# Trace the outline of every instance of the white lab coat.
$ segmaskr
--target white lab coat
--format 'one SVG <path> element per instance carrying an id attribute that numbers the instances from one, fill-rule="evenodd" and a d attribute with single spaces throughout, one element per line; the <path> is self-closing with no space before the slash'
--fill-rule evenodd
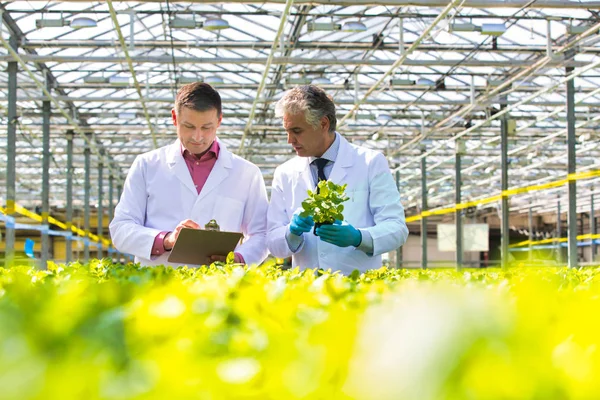
<path id="1" fill-rule="evenodd" d="M 120 252 L 135 255 L 135 261 L 145 265 L 178 265 L 167 261 L 170 251 L 158 257 L 150 255 L 156 235 L 163 231 L 173 231 L 179 222 L 190 218 L 202 227 L 212 219 L 216 220 L 221 230 L 240 232 L 244 234 L 243 244 L 237 246 L 235 251 L 240 253 L 248 265 L 261 263 L 267 257 L 266 240 L 266 215 L 268 204 L 267 195 L 263 177 L 257 166 L 231 153 L 220 140 L 219 156 L 202 190 L 198 194 L 182 154 L 179 140 L 172 144 L 138 156 L 131 167 L 124 185 L 123 192 L 110 227 L 113 244 Z"/>
<path id="2" fill-rule="evenodd" d="M 268 228 L 267 241 L 268 250 L 275 256 L 283 258 L 291 256 L 293 265 L 302 268 L 319 268 L 337 270 L 349 275 L 355 268 L 362 272 L 381 267 L 381 254 L 396 249 L 405 243 L 408 235 L 403 208 L 400 201 L 400 196 L 391 173 L 386 159 L 381 153 L 351 144 L 336 132 L 340 141 L 338 155 L 328 179 L 337 184 L 347 184 L 346 193 L 350 199 L 344 203 L 344 219 L 357 229 L 369 232 L 373 240 L 373 255 L 368 255 L 352 246 L 344 248 L 327 243 L 321 240 L 311 232 L 303 234 L 304 242 L 294 254 L 290 249 L 285 236 L 294 212 L 301 209 L 301 202 L 307 198 L 307 190 L 314 189 L 315 185 L 311 174 L 308 157 L 295 157 L 277 168 L 274 175 L 267 219 Z"/>

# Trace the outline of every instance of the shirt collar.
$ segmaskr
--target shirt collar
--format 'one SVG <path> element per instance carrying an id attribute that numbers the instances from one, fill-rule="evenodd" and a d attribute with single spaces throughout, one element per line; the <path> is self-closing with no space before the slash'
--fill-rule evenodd
<path id="1" fill-rule="evenodd" d="M 182 143 L 180 143 L 181 153 L 182 155 L 185 159 L 189 159 L 198 160 L 205 157 L 206 155 L 210 153 L 214 158 L 218 159 L 220 151 L 220 147 L 217 140 L 215 139 L 211 145 L 205 153 L 200 157 L 196 155 L 191 153 L 184 147 Z"/>
<path id="2" fill-rule="evenodd" d="M 322 158 L 326 159 L 331 162 L 335 162 L 336 161 L 339 150 L 340 140 L 339 141 L 337 133 L 336 131 L 334 141 L 321 157 L 309 157 L 309 163 L 311 163 L 318 158 Z"/>

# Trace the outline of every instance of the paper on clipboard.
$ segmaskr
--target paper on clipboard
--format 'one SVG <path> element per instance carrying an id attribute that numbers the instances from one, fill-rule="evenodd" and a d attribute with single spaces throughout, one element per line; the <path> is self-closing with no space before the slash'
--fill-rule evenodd
<path id="1" fill-rule="evenodd" d="M 209 256 L 216 255 L 227 256 L 229 252 L 233 251 L 242 237 L 242 233 L 210 230 L 183 228 L 180 233 L 168 259 L 169 262 L 193 265 L 205 265 L 209 263 Z"/>

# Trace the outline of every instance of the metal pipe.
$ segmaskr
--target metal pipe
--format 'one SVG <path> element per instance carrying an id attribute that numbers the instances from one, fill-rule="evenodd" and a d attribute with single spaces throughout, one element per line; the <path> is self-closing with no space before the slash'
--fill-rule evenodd
<path id="1" fill-rule="evenodd" d="M 595 211 L 594 196 L 594 192 L 590 196 L 590 221 L 589 219 L 590 227 L 590 231 L 591 235 L 595 235 L 596 233 L 596 224 Z M 597 239 L 592 239 L 591 242 L 591 252 L 590 261 L 593 262 L 595 261 L 596 249 L 596 245 L 595 240 Z M 593 187 L 592 190 L 593 191 Z"/>
<path id="2" fill-rule="evenodd" d="M 501 188 L 502 192 L 501 201 L 501 251 L 502 267 L 507 268 L 509 264 L 509 253 L 508 249 L 509 243 L 509 210 L 508 197 L 505 193 L 508 188 L 508 131 L 507 120 L 508 116 L 504 115 L 501 120 Z"/>
<path id="3" fill-rule="evenodd" d="M 528 258 L 530 262 L 533 261 L 533 248 L 532 243 L 534 239 L 533 230 L 533 209 L 530 204 L 528 212 L 528 226 L 529 232 L 528 238 L 529 242 L 528 249 Z"/>
<path id="4" fill-rule="evenodd" d="M 559 240 L 562 236 L 561 215 L 561 211 L 560 198 L 558 198 L 557 201 L 557 237 Z M 556 243 L 558 244 L 557 249 L 557 262 L 560 266 L 563 262 L 562 257 L 562 248 L 560 240 Z"/>
<path id="5" fill-rule="evenodd" d="M 91 187 L 90 182 L 90 146 L 86 143 L 84 150 L 84 162 L 85 166 L 84 177 L 84 230 L 86 234 L 84 241 L 84 258 L 85 262 L 88 262 L 90 258 L 89 236 L 90 228 L 90 191 Z"/>
<path id="6" fill-rule="evenodd" d="M 578 263 L 577 244 L 577 223 L 576 200 L 576 180 L 569 180 L 568 187 L 568 268 L 576 268 Z M 575 125 L 575 112 L 574 108 L 575 102 L 574 98 L 575 90 L 574 79 L 566 80 L 567 90 L 567 146 L 568 160 L 567 171 L 569 175 L 576 173 L 576 155 L 575 150 L 576 146 Z M 566 67 L 566 76 L 572 75 L 573 71 L 573 67 Z M 575 52 L 571 51 L 566 55 L 570 58 L 575 56 Z"/>
<path id="7" fill-rule="evenodd" d="M 403 259 L 403 250 L 402 246 L 401 246 L 396 249 L 396 268 L 400 268 L 402 267 Z M 400 172 L 396 170 L 395 175 L 396 185 L 399 192 L 400 192 L 399 182 L 400 176 Z"/>
<path id="8" fill-rule="evenodd" d="M 66 133 L 67 143 L 67 157 L 66 180 L 66 229 L 68 233 L 66 237 L 66 262 L 69 263 L 72 259 L 72 229 L 73 211 L 72 202 L 73 204 L 72 195 L 72 189 L 74 169 L 73 166 L 73 145 L 74 131 L 71 130 Z"/>
<path id="9" fill-rule="evenodd" d="M 46 270 L 47 267 L 47 263 L 50 258 L 50 238 L 48 233 L 49 227 L 48 219 L 49 215 L 49 202 L 50 184 L 49 180 L 50 158 L 50 121 L 51 105 L 49 101 L 44 101 L 42 104 L 42 112 L 43 116 L 42 129 L 43 133 L 42 142 L 42 211 L 41 215 L 42 217 L 41 225 L 42 223 L 41 239 L 42 243 L 41 262 L 41 267 Z M 47 91 L 52 90 L 47 79 L 46 78 Z"/>
<path id="10" fill-rule="evenodd" d="M 98 195 L 97 218 L 97 235 L 101 241 L 97 244 L 97 258 L 102 260 L 103 253 L 102 248 L 103 244 L 102 244 L 101 240 L 103 237 L 104 210 L 103 205 L 103 163 L 100 161 L 97 166 L 98 172 Z"/>
<path id="11" fill-rule="evenodd" d="M 531 61 L 513 60 L 494 60 L 458 59 L 442 58 L 440 59 L 406 59 L 401 65 L 412 66 L 453 67 L 459 64 L 463 67 L 525 68 L 530 69 Z M 277 65 L 285 64 L 308 65 L 319 66 L 323 65 L 356 66 L 391 66 L 390 70 L 395 69 L 394 65 L 398 63 L 398 60 L 375 59 L 331 58 L 274 57 L 271 63 Z M 24 62 L 37 63 L 44 62 L 61 64 L 62 63 L 89 63 L 122 64 L 127 63 L 127 58 L 120 56 L 78 56 L 56 55 L 21 55 L 20 57 Z M 202 64 L 263 65 L 267 62 L 267 58 L 261 57 L 253 57 L 249 58 L 239 57 L 175 57 L 174 61 L 178 64 L 193 64 L 198 65 Z M 169 56 L 133 56 L 129 59 L 136 64 L 164 64 L 173 62 L 173 58 Z M 567 65 L 575 67 L 582 67 L 588 64 L 582 61 L 570 61 L 554 60 L 544 65 L 557 67 Z M 0 62 L 7 62 L 11 61 L 11 56 L 4 55 L 0 57 Z M 412 46 L 407 49 L 405 55 L 411 48 L 416 47 L 414 42 Z"/>
<path id="12" fill-rule="evenodd" d="M 427 175 L 426 157 L 421 157 L 421 198 L 422 202 L 421 207 L 421 211 L 422 213 L 428 210 L 427 199 L 427 182 L 426 173 Z M 427 249 L 427 217 L 421 217 L 421 254 L 422 268 L 427 268 L 427 258 L 428 254 Z"/>
<path id="13" fill-rule="evenodd" d="M 109 198 L 108 205 L 108 219 L 109 225 L 112 220 L 114 215 L 114 178 L 112 174 L 109 174 L 109 187 L 108 200 Z M 109 244 L 108 249 L 111 254 L 111 258 L 112 258 L 112 254 L 114 250 L 113 250 L 111 246 Z"/>
<path id="14" fill-rule="evenodd" d="M 5 266 L 10 267 L 14 259 L 15 241 L 14 209 L 16 198 L 16 136 L 17 114 L 17 74 L 18 66 L 16 62 L 9 62 L 7 67 L 8 75 L 8 98 L 7 141 L 7 159 L 6 182 L 7 193 L 6 196 L 6 210 L 7 220 L 5 224 Z M 17 46 L 17 39 L 14 35 L 10 37 L 10 47 L 16 50 Z"/>
<path id="15" fill-rule="evenodd" d="M 457 269 L 461 269 L 463 265 L 463 237 L 462 214 L 462 210 L 457 208 L 455 212 L 456 240 L 456 259 Z M 461 159 L 463 151 L 461 147 L 463 145 L 462 141 L 456 141 L 455 166 L 455 204 L 459 204 L 462 202 L 461 197 L 461 185 L 462 181 L 461 172 Z"/>

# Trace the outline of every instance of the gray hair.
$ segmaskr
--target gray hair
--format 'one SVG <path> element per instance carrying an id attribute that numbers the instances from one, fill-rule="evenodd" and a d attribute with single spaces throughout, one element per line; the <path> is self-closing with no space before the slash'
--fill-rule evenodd
<path id="1" fill-rule="evenodd" d="M 307 85 L 303 86 L 298 86 L 286 92 L 284 96 L 277 102 L 275 111 L 277 117 L 282 117 L 285 112 L 293 115 L 304 113 L 307 123 L 316 128 L 318 127 L 322 118 L 325 117 L 329 120 L 329 133 L 335 132 L 337 121 L 336 117 L 335 106 L 331 98 L 327 95 L 323 89 L 313 85 Z"/>

